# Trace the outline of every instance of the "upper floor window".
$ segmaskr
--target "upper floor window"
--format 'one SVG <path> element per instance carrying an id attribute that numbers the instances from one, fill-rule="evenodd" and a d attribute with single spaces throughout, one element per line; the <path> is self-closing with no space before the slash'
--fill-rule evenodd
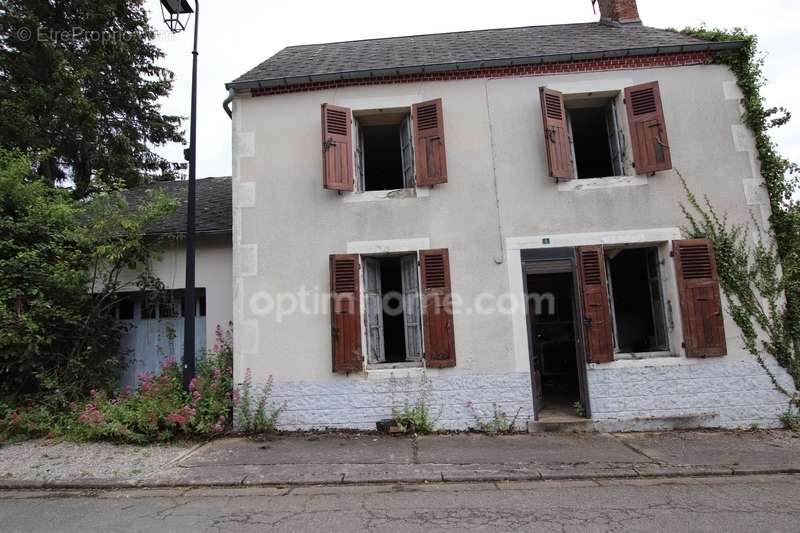
<path id="1" fill-rule="evenodd" d="M 395 110 L 383 110 L 354 112 L 355 164 L 356 190 L 363 191 L 389 190 L 415 187 L 415 181 L 410 108 Z"/>
<path id="2" fill-rule="evenodd" d="M 417 186 L 431 186 L 447 182 L 447 173 L 443 111 L 441 98 L 415 104 L 409 110 L 402 108 L 383 110 L 361 110 L 354 112 L 348 108 L 326 104 L 322 105 L 323 184 L 325 188 L 340 191 L 367 191 L 401 189 Z"/>
<path id="3" fill-rule="evenodd" d="M 565 95 L 558 91 L 542 87 L 540 93 L 549 175 L 558 179 L 590 178 L 623 175 L 625 171 L 626 146 L 624 133 L 621 127 L 617 105 L 619 97 L 616 93 Z M 650 174 L 672 168 L 670 150 L 658 81 L 624 89 L 623 103 L 626 109 L 630 142 L 630 155 L 635 173 L 639 175 Z"/>
<path id="4" fill-rule="evenodd" d="M 572 152 L 574 178 L 582 179 L 624 175 L 624 134 L 620 128 L 617 113 L 617 95 L 591 95 L 565 100 L 565 106 Z"/>

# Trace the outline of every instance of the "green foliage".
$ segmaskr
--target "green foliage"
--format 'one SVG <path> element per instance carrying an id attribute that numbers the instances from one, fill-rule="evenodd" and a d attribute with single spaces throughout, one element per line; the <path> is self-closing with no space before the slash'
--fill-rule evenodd
<path id="1" fill-rule="evenodd" d="M 745 268 L 741 251 L 738 258 L 731 257 L 730 263 L 737 265 L 736 270 L 727 275 L 729 287 L 733 289 L 744 313 L 751 315 L 760 328 L 767 327 L 772 351 L 798 382 L 797 358 L 800 347 L 800 203 L 798 199 L 798 167 L 780 155 L 769 134 L 769 129 L 787 124 L 792 115 L 784 108 L 767 106 L 761 91 L 766 82 L 763 75 L 764 57 L 759 54 L 757 38 L 740 28 L 726 30 L 701 28 L 684 28 L 683 33 L 709 41 L 741 40 L 746 44 L 738 50 L 720 53 L 715 56 L 714 62 L 727 65 L 736 76 L 738 84 L 743 94 L 744 121 L 751 129 L 754 135 L 763 176 L 770 201 L 772 234 L 776 247 L 774 254 L 768 245 L 758 245 L 761 249 L 753 249 L 752 268 Z M 781 291 L 786 298 L 781 321 L 772 307 L 756 310 L 747 286 L 750 282 L 744 275 L 754 269 L 760 278 L 754 288 L 775 305 L 781 298 L 775 291 Z M 732 229 L 727 241 L 719 244 L 729 247 L 722 253 L 732 253 L 730 239 L 745 238 Z M 739 228 L 738 233 L 746 233 L 745 228 Z M 771 325 L 765 324 L 766 316 L 771 321 Z M 745 336 L 753 338 L 752 333 L 746 332 Z M 704 219 L 707 229 L 712 229 Z M 781 280 L 773 279 L 783 275 Z"/>
<path id="2" fill-rule="evenodd" d="M 197 377 L 190 383 L 189 391 L 183 390 L 181 369 L 174 360 L 165 361 L 160 375 L 147 374 L 139 376 L 139 387 L 134 391 L 126 391 L 113 395 L 103 391 L 92 390 L 89 399 L 65 405 L 43 401 L 8 410 L 0 419 L 0 442 L 10 439 L 43 436 L 61 437 L 76 440 L 104 440 L 139 444 L 169 440 L 179 437 L 207 436 L 221 433 L 229 426 L 233 404 L 232 391 L 232 344 L 230 332 L 224 333 L 217 327 L 217 345 L 199 362 Z"/>
<path id="3" fill-rule="evenodd" d="M 429 403 L 429 399 L 431 392 L 431 384 L 427 374 L 423 374 L 420 387 L 419 395 L 413 404 L 406 400 L 401 407 L 394 406 L 392 410 L 392 416 L 400 432 L 406 433 L 427 434 L 432 433 L 435 427 L 436 421 L 430 413 Z"/>
<path id="4" fill-rule="evenodd" d="M 796 409 L 792 410 L 791 406 L 786 412 L 781 415 L 780 419 L 786 428 L 796 432 L 800 432 L 800 412 Z"/>
<path id="5" fill-rule="evenodd" d="M 574 408 L 577 416 L 582 418 L 586 418 L 587 415 L 586 410 L 582 403 L 583 402 L 578 401 L 573 404 L 573 408 Z"/>
<path id="6" fill-rule="evenodd" d="M 121 332 L 110 311 L 115 303 L 117 291 L 130 284 L 144 288 L 158 288 L 158 282 L 145 268 L 141 276 L 132 281 L 121 282 L 122 271 L 133 265 L 146 263 L 151 254 L 152 242 L 146 239 L 144 227 L 175 208 L 176 204 L 162 196 L 154 196 L 132 213 L 118 193 L 101 194 L 90 203 L 73 201 L 66 190 L 51 187 L 30 178 L 36 165 L 30 157 L 0 149 L 0 398 L 19 398 L 34 394 L 49 394 L 68 402 L 84 395 L 91 389 L 104 389 L 114 384 L 121 364 L 116 350 Z"/>
<path id="7" fill-rule="evenodd" d="M 800 389 L 800 359 L 793 340 L 794 324 L 790 323 L 782 301 L 786 283 L 780 273 L 780 259 L 771 241 L 758 232 L 745 225 L 730 224 L 725 216 L 719 216 L 707 198 L 702 205 L 683 180 L 690 208 L 681 206 L 688 221 L 687 232 L 691 238 L 706 238 L 712 241 L 715 251 L 719 280 L 727 301 L 730 314 L 740 330 L 744 346 L 758 361 L 771 378 L 776 389 L 791 398 L 791 393 L 781 386 L 763 358 L 764 351 L 774 357 L 789 373 Z"/>
<path id="8" fill-rule="evenodd" d="M 492 435 L 510 433 L 515 430 L 516 422 L 521 411 L 521 407 L 517 412 L 512 419 L 496 402 L 492 404 L 492 412 L 487 418 L 473 402 L 469 401 L 467 405 L 475 420 L 476 424 L 476 428 L 478 431 Z"/>
<path id="9" fill-rule="evenodd" d="M 268 379 L 256 401 L 254 401 L 252 390 L 252 378 L 251 369 L 246 369 L 245 378 L 240 388 L 234 390 L 234 403 L 236 407 L 236 421 L 241 430 L 248 433 L 263 433 L 274 432 L 277 427 L 277 421 L 280 415 L 285 408 L 285 404 L 273 406 L 270 401 L 273 388 L 273 379 L 271 375 Z"/>
<path id="10" fill-rule="evenodd" d="M 0 11 L 0 120 L 0 146 L 19 150 L 46 153 L 35 169 L 36 174 L 50 184 L 73 182 L 78 199 L 109 186 L 133 186 L 149 179 L 174 179 L 182 165 L 170 163 L 155 152 L 154 148 L 170 142 L 184 142 L 179 117 L 161 113 L 160 102 L 172 89 L 174 74 L 156 64 L 164 55 L 153 42 L 156 34 L 149 22 L 144 0 L 113 0 L 101 2 L 70 0 L 47 2 L 40 0 L 5 0 Z"/>

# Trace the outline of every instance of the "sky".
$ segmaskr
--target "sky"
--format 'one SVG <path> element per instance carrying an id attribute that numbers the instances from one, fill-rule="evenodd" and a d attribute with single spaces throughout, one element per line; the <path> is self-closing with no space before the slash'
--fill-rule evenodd
<path id="1" fill-rule="evenodd" d="M 198 177 L 231 175 L 231 123 L 221 104 L 227 94 L 224 85 L 287 46 L 302 44 L 466 30 L 595 21 L 600 17 L 592 11 L 591 0 L 563 0 L 559 2 L 498 0 L 476 2 L 469 0 L 408 0 L 394 4 L 372 0 L 339 0 L 335 2 L 315 0 L 202 0 L 200 17 L 198 96 Z M 647 26 L 680 28 L 705 24 L 710 27 L 732 28 L 739 25 L 758 35 L 766 61 L 765 72 L 768 82 L 763 92 L 769 106 L 783 106 L 794 112 L 795 118 L 787 125 L 772 132 L 781 154 L 793 161 L 800 162 L 800 73 L 796 66 L 798 49 L 795 41 L 800 17 L 800 3 L 795 0 L 637 0 L 641 19 Z M 173 93 L 163 101 L 163 112 L 188 117 L 190 113 L 192 33 L 188 31 L 174 36 L 163 25 L 159 0 L 146 0 L 158 35 L 156 43 L 166 54 L 161 63 L 176 74 Z M 158 148 L 159 153 L 174 161 L 182 160 L 182 146 L 171 145 Z"/>

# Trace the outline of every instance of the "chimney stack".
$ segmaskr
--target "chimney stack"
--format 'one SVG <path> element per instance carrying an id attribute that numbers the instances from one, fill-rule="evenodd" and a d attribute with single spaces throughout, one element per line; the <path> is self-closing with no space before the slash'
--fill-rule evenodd
<path id="1" fill-rule="evenodd" d="M 624 24 L 641 24 L 638 11 L 636 0 L 593 0 L 598 3 L 601 15 L 600 22 L 613 25 Z"/>

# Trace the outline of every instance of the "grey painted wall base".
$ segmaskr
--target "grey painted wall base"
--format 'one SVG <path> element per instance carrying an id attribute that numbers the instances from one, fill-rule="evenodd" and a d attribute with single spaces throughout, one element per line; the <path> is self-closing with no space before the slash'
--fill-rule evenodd
<path id="1" fill-rule="evenodd" d="M 767 374 L 757 361 L 720 358 L 681 364 L 666 365 L 655 359 L 651 365 L 632 368 L 591 368 L 587 371 L 592 415 L 596 423 L 606 421 L 606 427 L 616 426 L 629 431 L 637 427 L 658 426 L 657 420 L 679 417 L 698 417 L 692 427 L 746 428 L 755 423 L 763 428 L 781 427 L 779 416 L 788 408 L 788 399 L 776 390 Z M 791 378 L 777 363 L 770 362 L 769 367 L 783 387 L 790 391 L 795 391 Z"/>
<path id="2" fill-rule="evenodd" d="M 532 415 L 532 394 L 529 374 L 524 373 L 490 375 L 433 376 L 417 374 L 412 377 L 380 379 L 367 379 L 356 377 L 343 377 L 321 382 L 283 382 L 274 384 L 270 404 L 275 406 L 286 404 L 278 422 L 280 430 L 305 430 L 329 428 L 375 430 L 377 421 L 391 417 L 393 407 L 401 408 L 406 402 L 413 405 L 424 394 L 437 429 L 462 430 L 477 427 L 476 413 L 486 421 L 491 421 L 494 403 L 510 417 L 517 415 L 516 428 L 523 431 Z"/>
<path id="3" fill-rule="evenodd" d="M 644 366 L 625 368 L 596 367 L 588 369 L 588 382 L 593 419 L 589 421 L 590 431 L 641 431 L 683 428 L 746 428 L 756 423 L 763 428 L 781 427 L 779 417 L 787 408 L 787 398 L 775 390 L 769 378 L 755 360 L 727 360 L 723 359 L 665 364 L 664 360 L 655 360 Z M 438 430 L 464 430 L 478 427 L 478 417 L 486 421 L 491 421 L 495 404 L 510 417 L 518 414 L 515 428 L 525 431 L 532 420 L 532 396 L 529 373 L 451 376 L 416 373 L 411 376 L 380 379 L 349 376 L 318 382 L 275 382 L 269 403 L 274 406 L 286 405 L 277 423 L 282 430 L 345 429 L 374 430 L 377 421 L 391 417 L 392 409 L 425 397 Z M 783 369 L 773 362 L 770 367 L 784 387 L 794 391 L 791 379 Z M 254 398 L 260 394 L 259 385 L 254 385 Z"/>

